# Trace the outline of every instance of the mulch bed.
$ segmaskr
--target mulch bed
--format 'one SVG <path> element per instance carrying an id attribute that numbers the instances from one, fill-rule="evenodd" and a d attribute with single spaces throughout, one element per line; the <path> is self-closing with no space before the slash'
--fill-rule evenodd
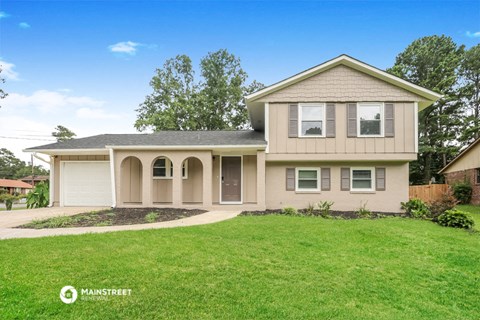
<path id="1" fill-rule="evenodd" d="M 371 219 L 375 219 L 387 217 L 408 217 L 410 216 L 404 213 L 380 212 L 372 212 L 370 216 L 365 217 L 359 216 L 356 212 L 352 211 L 336 211 L 332 210 L 329 214 L 328 218 L 345 219 L 364 219 L 366 218 Z M 246 216 L 254 216 L 277 215 L 285 215 L 281 209 L 273 210 L 268 209 L 264 211 L 244 211 L 239 215 Z M 306 210 L 298 210 L 299 215 L 304 216 L 315 216 L 322 217 L 321 211 L 315 209 L 311 214 L 307 214 Z"/>
<path id="2" fill-rule="evenodd" d="M 192 209 L 162 208 L 115 208 L 106 210 L 87 212 L 66 217 L 65 225 L 57 226 L 50 224 L 31 223 L 16 227 L 19 228 L 34 228 L 38 229 L 60 227 L 80 227 L 103 226 L 126 225 L 141 224 L 176 220 L 201 214 L 207 212 L 206 210 Z M 152 213 L 156 213 L 153 218 L 148 219 L 147 215 L 152 215 Z M 53 218 L 42 220 L 43 221 L 53 220 L 51 219 Z M 58 218 L 57 216 L 52 219 Z"/>

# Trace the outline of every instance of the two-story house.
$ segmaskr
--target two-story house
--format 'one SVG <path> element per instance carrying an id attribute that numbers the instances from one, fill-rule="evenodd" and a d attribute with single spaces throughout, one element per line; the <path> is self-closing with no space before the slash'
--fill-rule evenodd
<path id="1" fill-rule="evenodd" d="M 50 155 L 51 169 L 50 186 L 51 204 L 56 206 L 99 205 L 125 207 L 200 207 L 209 208 L 274 209 L 289 206 L 304 208 L 309 204 L 324 200 L 333 201 L 335 210 L 355 210 L 365 203 L 370 210 L 389 212 L 400 211 L 400 202 L 408 200 L 409 162 L 416 159 L 418 150 L 418 112 L 440 99 L 441 95 L 413 84 L 345 55 L 342 55 L 263 89 L 246 97 L 247 105 L 253 131 L 167 131 L 150 134 L 109 134 L 77 139 L 31 148 L 25 151 Z"/>

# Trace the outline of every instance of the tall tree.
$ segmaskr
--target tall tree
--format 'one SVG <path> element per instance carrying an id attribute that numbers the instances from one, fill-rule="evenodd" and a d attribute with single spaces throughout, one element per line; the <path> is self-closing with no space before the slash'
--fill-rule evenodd
<path id="1" fill-rule="evenodd" d="M 461 110 L 458 100 L 458 71 L 464 47 L 456 45 L 450 37 L 437 35 L 420 38 L 414 41 L 401 53 L 397 56 L 394 66 L 387 71 L 416 84 L 437 92 L 442 93 L 444 97 L 419 113 L 419 155 L 417 163 L 413 163 L 411 167 L 411 181 L 415 183 L 428 183 L 432 176 L 442 178 L 436 174 L 458 150 L 457 139 L 461 116 Z"/>
<path id="2" fill-rule="evenodd" d="M 460 73 L 462 80 L 462 86 L 460 89 L 462 96 L 465 110 L 464 125 L 463 135 L 460 137 L 461 141 L 467 143 L 467 144 L 480 137 L 480 44 L 476 45 L 477 46 L 472 47 L 465 52 L 460 68 Z"/>
<path id="3" fill-rule="evenodd" d="M 61 142 L 72 139 L 77 135 L 72 131 L 65 127 L 61 125 L 57 125 L 54 132 L 52 132 L 52 136 L 56 138 L 57 140 L 57 142 Z"/>
<path id="4" fill-rule="evenodd" d="M 0 89 L 0 99 L 4 99 L 7 95 L 8 97 L 8 93 L 6 93 L 1 87 Z M 5 79 L 0 76 L 0 82 L 1 84 L 5 83 Z M 2 71 L 1 66 L 0 65 L 0 75 Z"/>
<path id="5" fill-rule="evenodd" d="M 17 178 L 16 173 L 21 169 L 26 167 L 26 163 L 23 161 L 15 157 L 15 156 L 12 152 L 5 148 L 0 148 L 0 178 L 9 179 L 13 179 Z"/>
<path id="6" fill-rule="evenodd" d="M 265 86 L 255 81 L 246 86 L 247 73 L 241 68 L 240 60 L 224 49 L 211 53 L 201 59 L 200 68 L 201 80 L 196 82 L 191 60 L 187 55 L 180 55 L 165 62 L 162 69 L 158 69 L 150 84 L 154 90 L 137 109 L 138 114 L 135 126 L 137 130 L 142 131 L 150 129 L 154 131 L 165 130 L 204 130 L 237 129 L 248 127 L 248 116 L 244 100 L 245 95 Z"/>

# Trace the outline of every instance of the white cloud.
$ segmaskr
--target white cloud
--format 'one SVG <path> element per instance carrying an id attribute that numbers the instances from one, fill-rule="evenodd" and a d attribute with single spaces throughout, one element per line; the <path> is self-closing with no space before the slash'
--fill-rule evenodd
<path id="1" fill-rule="evenodd" d="M 16 93 L 10 93 L 1 104 L 7 108 L 12 108 L 31 107 L 35 108 L 43 113 L 51 113 L 57 111 L 61 108 L 68 107 L 101 107 L 105 102 L 85 96 L 70 96 L 66 94 L 55 91 L 39 90 L 30 95 L 24 95 Z"/>
<path id="2" fill-rule="evenodd" d="M 80 118 L 87 119 L 117 119 L 121 117 L 122 116 L 118 114 L 108 113 L 103 109 L 99 108 L 92 108 L 85 107 L 78 109 L 76 112 L 76 116 Z"/>
<path id="3" fill-rule="evenodd" d="M 108 47 L 111 52 L 125 54 L 131 55 L 135 55 L 137 50 L 139 50 L 136 48 L 142 44 L 130 41 L 125 41 L 127 42 L 119 42 Z"/>
<path id="4" fill-rule="evenodd" d="M 18 26 L 23 29 L 27 29 L 31 27 L 28 23 L 24 22 L 20 22 Z"/>
<path id="5" fill-rule="evenodd" d="M 473 33 L 469 31 L 467 31 L 466 34 L 467 37 L 475 38 L 480 37 L 480 31 L 476 32 L 473 32 Z"/>
<path id="6" fill-rule="evenodd" d="M 0 76 L 2 76 L 7 79 L 12 80 L 19 80 L 19 76 L 18 72 L 14 71 L 15 64 L 10 63 L 3 60 L 0 60 L 0 67 L 2 71 L 1 70 Z"/>
<path id="7" fill-rule="evenodd" d="M 0 11 L 0 19 L 9 17 L 10 15 L 3 11 Z"/>

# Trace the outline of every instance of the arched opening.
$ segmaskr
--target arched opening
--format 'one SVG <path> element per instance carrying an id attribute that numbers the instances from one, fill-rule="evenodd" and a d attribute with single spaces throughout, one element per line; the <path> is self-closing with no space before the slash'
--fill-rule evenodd
<path id="1" fill-rule="evenodd" d="M 183 161 L 182 166 L 182 200 L 183 204 L 203 204 L 203 166 L 201 160 L 195 157 L 189 157 Z"/>
<path id="2" fill-rule="evenodd" d="M 160 156 L 155 159 L 152 163 L 152 167 L 151 174 L 153 182 L 152 183 L 152 199 L 154 204 L 172 204 L 172 189 L 173 167 L 172 162 L 169 158 L 164 156 Z"/>
<path id="3" fill-rule="evenodd" d="M 129 156 L 122 161 L 121 166 L 121 182 L 120 186 L 121 196 L 121 202 L 124 204 L 142 204 L 142 170 L 143 170 L 141 161 L 137 157 Z"/>

